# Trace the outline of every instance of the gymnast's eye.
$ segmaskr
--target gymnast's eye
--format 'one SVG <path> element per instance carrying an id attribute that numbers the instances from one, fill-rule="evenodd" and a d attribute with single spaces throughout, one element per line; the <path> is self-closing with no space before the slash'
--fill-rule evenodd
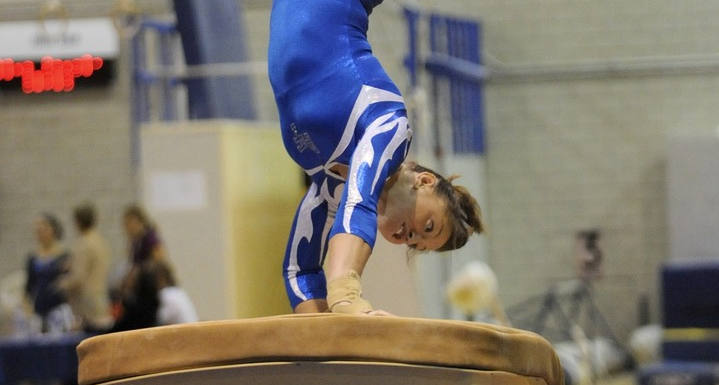
<path id="1" fill-rule="evenodd" d="M 430 218 L 430 220 L 428 220 L 425 226 L 425 232 L 430 233 L 432 232 L 433 228 L 433 222 Z"/>

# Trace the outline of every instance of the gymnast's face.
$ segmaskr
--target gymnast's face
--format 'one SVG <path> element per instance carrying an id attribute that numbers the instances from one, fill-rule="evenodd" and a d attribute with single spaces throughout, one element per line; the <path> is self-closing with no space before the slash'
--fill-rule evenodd
<path id="1" fill-rule="evenodd" d="M 394 244 L 406 244 L 411 248 L 418 250 L 436 250 L 446 243 L 451 233 L 447 212 L 446 202 L 433 191 L 437 180 L 433 174 L 426 172 L 417 173 L 403 168 L 397 181 L 388 192 L 384 212 L 379 214 L 378 223 L 378 229 L 385 239 Z"/>

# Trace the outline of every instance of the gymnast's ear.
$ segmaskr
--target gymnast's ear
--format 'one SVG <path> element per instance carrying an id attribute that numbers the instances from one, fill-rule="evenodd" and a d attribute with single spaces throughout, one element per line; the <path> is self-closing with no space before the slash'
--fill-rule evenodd
<path id="1" fill-rule="evenodd" d="M 413 187 L 415 190 L 421 187 L 428 187 L 433 188 L 437 184 L 438 180 L 437 176 L 430 172 L 424 171 L 416 174 L 415 177 Z"/>

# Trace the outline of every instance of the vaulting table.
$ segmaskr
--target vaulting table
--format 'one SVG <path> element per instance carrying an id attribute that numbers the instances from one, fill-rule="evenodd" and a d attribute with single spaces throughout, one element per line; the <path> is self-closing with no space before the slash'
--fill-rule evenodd
<path id="1" fill-rule="evenodd" d="M 521 330 L 473 322 L 393 317 L 356 316 L 332 314 L 310 314 L 278 316 L 238 320 L 214 321 L 153 328 L 110 334 L 89 338 L 78 346 L 80 385 L 101 384 L 146 385 L 204 384 L 220 385 L 311 384 L 456 384 L 563 385 L 563 372 L 552 346 L 540 336 Z"/>

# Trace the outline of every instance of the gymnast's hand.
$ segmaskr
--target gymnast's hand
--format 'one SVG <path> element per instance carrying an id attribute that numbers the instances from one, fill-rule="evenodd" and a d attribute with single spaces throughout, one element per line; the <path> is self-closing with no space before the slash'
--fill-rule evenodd
<path id="1" fill-rule="evenodd" d="M 361 287 L 359 274 L 355 270 L 350 270 L 344 274 L 329 281 L 327 287 L 327 303 L 330 311 L 335 313 L 354 314 L 369 314 L 374 311 L 371 305 L 368 301 L 361 297 Z"/>
<path id="2" fill-rule="evenodd" d="M 365 266 L 371 252 L 370 247 L 359 237 L 352 234 L 338 234 L 330 239 L 328 254 L 329 258 L 326 265 L 327 285 L 327 304 L 330 312 L 350 314 L 364 314 L 374 316 L 393 316 L 384 310 L 374 310 L 369 302 L 362 297 L 360 275 Z"/>
<path id="3" fill-rule="evenodd" d="M 359 277 L 354 271 L 350 271 L 345 277 L 333 280 L 328 285 L 328 296 L 327 300 L 330 311 L 335 313 L 356 314 L 360 314 L 372 316 L 395 316 L 387 311 L 378 309 L 373 311 L 371 304 L 361 297 L 361 288 L 359 284 Z"/>

